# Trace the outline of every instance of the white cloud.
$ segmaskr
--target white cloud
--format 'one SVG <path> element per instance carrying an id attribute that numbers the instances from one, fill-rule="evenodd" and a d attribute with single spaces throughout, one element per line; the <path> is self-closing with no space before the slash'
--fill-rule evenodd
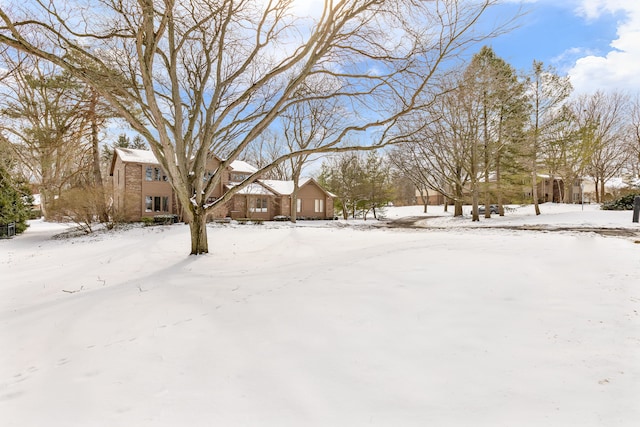
<path id="1" fill-rule="evenodd" d="M 625 0 L 582 0 L 576 10 L 579 15 L 589 20 L 595 20 L 606 14 L 612 14 L 619 17 L 617 31 L 617 38 L 610 43 L 611 49 L 605 56 L 587 55 L 577 59 L 574 65 L 568 72 L 577 93 L 592 92 L 599 89 L 606 90 L 640 91 L 640 2 Z"/>

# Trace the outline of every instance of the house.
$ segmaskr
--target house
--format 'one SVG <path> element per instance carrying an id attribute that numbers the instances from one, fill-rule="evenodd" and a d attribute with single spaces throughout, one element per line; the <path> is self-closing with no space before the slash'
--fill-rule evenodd
<path id="1" fill-rule="evenodd" d="M 595 187 L 592 181 L 582 178 L 577 178 L 568 183 L 561 177 L 544 174 L 538 174 L 537 187 L 538 203 L 550 202 L 557 203 L 590 203 L 594 197 L 595 191 Z M 531 188 L 525 188 L 524 191 L 525 198 L 531 198 Z"/>
<path id="2" fill-rule="evenodd" d="M 152 152 L 144 150 L 116 148 L 110 169 L 114 191 L 113 209 L 125 220 L 138 221 L 145 217 L 153 217 L 159 215 L 181 215 L 181 208 L 166 175 Z M 230 201 L 218 207 L 209 215 L 209 219 L 222 218 L 250 218 L 264 220 L 270 220 L 280 216 L 290 217 L 293 195 L 293 181 L 268 180 L 258 179 L 238 191 Z M 332 219 L 334 215 L 333 195 L 324 189 L 313 179 L 308 178 L 300 181 L 296 206 L 298 218 L 321 219 Z M 240 184 L 258 170 L 247 162 L 237 160 L 230 163 L 225 172 L 219 185 L 210 193 L 210 201 L 214 201 L 230 189 Z M 206 165 L 206 174 L 210 176 L 215 172 L 223 161 L 213 155 Z"/>

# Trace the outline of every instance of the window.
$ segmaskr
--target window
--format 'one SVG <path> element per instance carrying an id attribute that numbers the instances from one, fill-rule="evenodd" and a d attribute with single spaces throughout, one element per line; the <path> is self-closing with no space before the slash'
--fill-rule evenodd
<path id="1" fill-rule="evenodd" d="M 230 181 L 233 182 L 240 182 L 244 181 L 247 177 L 247 175 L 241 173 L 237 173 L 231 172 L 230 175 Z"/>
<path id="2" fill-rule="evenodd" d="M 167 177 L 160 168 L 156 167 L 147 166 L 146 169 L 145 173 L 145 177 L 146 181 L 166 181 Z"/>
<path id="3" fill-rule="evenodd" d="M 316 199 L 315 202 L 315 211 L 316 213 L 320 213 L 324 212 L 324 200 L 322 199 Z"/>
<path id="4" fill-rule="evenodd" d="M 145 212 L 169 212 L 169 196 L 145 196 Z"/>
<path id="5" fill-rule="evenodd" d="M 258 197 L 260 198 L 252 199 L 251 202 L 251 206 L 250 211 L 253 212 L 267 212 L 268 210 L 268 199 L 266 198 Z"/>
<path id="6" fill-rule="evenodd" d="M 302 200 L 298 198 L 297 200 L 296 198 L 297 202 L 297 206 L 296 208 L 298 213 L 300 213 L 302 210 Z"/>

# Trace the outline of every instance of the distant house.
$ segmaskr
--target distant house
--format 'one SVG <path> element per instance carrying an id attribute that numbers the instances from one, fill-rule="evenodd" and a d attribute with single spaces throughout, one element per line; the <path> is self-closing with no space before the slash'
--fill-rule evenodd
<path id="1" fill-rule="evenodd" d="M 136 221 L 144 217 L 173 214 L 181 216 L 180 206 L 166 175 L 151 151 L 120 148 L 116 148 L 110 169 L 114 191 L 114 211 L 120 213 L 125 220 Z M 293 181 L 265 180 L 258 179 L 238 191 L 231 200 L 216 209 L 208 216 L 212 219 L 229 217 L 234 219 L 243 218 L 271 220 L 279 216 L 289 217 L 291 213 L 293 186 Z M 313 219 L 330 219 L 334 217 L 333 195 L 321 187 L 315 180 L 308 178 L 300 181 L 296 206 L 298 217 Z M 219 186 L 215 188 L 210 196 L 211 202 L 220 197 L 228 190 L 244 181 L 258 170 L 252 165 L 243 161 L 233 161 L 227 168 Z M 207 163 L 206 174 L 212 174 L 218 168 L 222 160 L 213 156 Z"/>

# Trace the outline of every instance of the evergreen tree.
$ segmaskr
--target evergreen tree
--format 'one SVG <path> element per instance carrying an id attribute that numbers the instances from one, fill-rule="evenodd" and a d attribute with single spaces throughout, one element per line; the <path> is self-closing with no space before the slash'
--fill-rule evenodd
<path id="1" fill-rule="evenodd" d="M 490 216 L 488 205 L 494 201 L 498 202 L 500 214 L 504 215 L 502 204 L 505 188 L 502 174 L 507 171 L 510 176 L 515 173 L 516 158 L 520 156 L 522 151 L 528 108 L 524 85 L 518 78 L 514 69 L 494 52 L 490 47 L 485 46 L 475 55 L 466 71 L 467 83 L 475 94 L 480 120 L 480 159 L 483 183 L 485 210 L 485 218 Z"/>
<path id="2" fill-rule="evenodd" d="M 11 175 L 6 161 L 0 161 L 0 224 L 5 225 L 11 223 L 15 223 L 15 229 L 17 234 L 22 233 L 28 227 L 27 223 L 30 213 L 30 207 L 33 199 L 26 183 L 22 180 L 16 179 Z"/>
<path id="3" fill-rule="evenodd" d="M 104 144 L 102 148 L 102 158 L 103 164 L 107 167 L 109 167 L 113 157 L 116 148 L 124 148 L 146 150 L 150 150 L 146 144 L 139 134 L 132 139 L 124 133 L 121 133 L 116 141 L 110 144 Z"/>

